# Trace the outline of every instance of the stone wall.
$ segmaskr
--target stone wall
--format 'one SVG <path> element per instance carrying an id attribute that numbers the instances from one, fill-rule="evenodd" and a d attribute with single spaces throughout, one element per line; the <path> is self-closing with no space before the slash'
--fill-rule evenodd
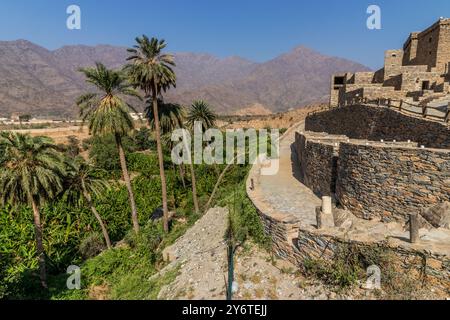
<path id="1" fill-rule="evenodd" d="M 385 75 L 384 81 L 386 81 L 390 78 L 398 75 L 401 73 L 401 69 L 403 57 L 403 50 L 387 50 L 385 53 L 385 61 L 384 65 Z"/>
<path id="2" fill-rule="evenodd" d="M 397 220 L 403 222 L 407 221 L 409 213 L 418 212 L 422 209 L 446 201 L 450 201 L 450 150 L 435 150 L 377 145 L 366 145 L 350 143 L 340 143 L 337 173 L 336 197 L 343 206 L 349 209 L 357 216 L 364 219 L 379 218 L 386 222 Z"/>
<path id="3" fill-rule="evenodd" d="M 391 264 L 398 266 L 399 270 L 403 270 L 408 273 L 412 277 L 420 277 L 422 282 L 426 280 L 439 283 L 444 286 L 448 286 L 450 277 L 450 261 L 448 256 L 410 248 L 406 247 L 391 245 L 388 241 L 384 242 L 367 242 L 349 239 L 343 236 L 329 234 L 316 230 L 312 230 L 301 225 L 299 221 L 281 214 L 268 213 L 260 210 L 257 203 L 254 203 L 260 216 L 264 226 L 266 234 L 271 238 L 274 252 L 280 257 L 289 261 L 301 269 L 304 269 L 306 261 L 319 260 L 329 261 L 333 260 L 336 254 L 337 250 L 340 246 L 355 246 L 362 249 L 367 252 L 371 250 L 381 250 L 385 255 L 389 255 Z M 414 270 L 413 274 L 409 273 Z"/>
<path id="4" fill-rule="evenodd" d="M 300 230 L 298 238 L 294 240 L 295 246 L 294 255 L 294 259 L 299 265 L 303 265 L 305 261 L 308 261 L 321 259 L 330 261 L 334 258 L 338 248 L 341 246 L 352 246 L 356 249 L 360 249 L 363 252 L 377 251 L 389 258 L 391 264 L 399 267 L 399 270 L 403 270 L 414 277 L 421 277 L 423 280 L 427 278 L 432 278 L 447 286 L 449 285 L 450 273 L 450 261 L 448 256 L 426 252 L 421 252 L 408 248 L 396 246 L 392 246 L 387 242 L 374 243 L 370 242 L 354 241 L 331 235 L 323 234 L 314 231 Z M 410 274 L 411 270 L 415 274 Z"/>
<path id="5" fill-rule="evenodd" d="M 349 245 L 364 249 L 364 251 L 381 249 L 392 257 L 392 262 L 399 266 L 399 269 L 414 277 L 419 276 L 421 280 L 448 287 L 450 276 L 450 261 L 448 255 L 442 249 L 432 250 L 422 243 L 412 244 L 396 238 L 386 240 L 386 237 L 366 237 L 364 232 L 358 230 L 350 231 L 344 228 L 334 227 L 327 227 L 319 230 L 307 219 L 305 220 L 297 214 L 284 211 L 279 211 L 270 205 L 260 188 L 260 164 L 255 164 L 250 171 L 246 187 L 247 193 L 261 218 L 266 234 L 271 238 L 274 251 L 277 255 L 295 264 L 301 269 L 305 267 L 305 263 L 312 259 L 321 259 L 329 261 L 334 258 L 338 248 L 342 245 Z M 294 146 L 297 152 L 301 152 L 299 148 L 306 149 L 310 139 L 314 146 L 311 150 L 316 148 L 318 144 L 331 145 L 336 153 L 335 143 L 344 145 L 349 139 L 345 137 L 333 137 L 325 133 L 297 133 Z M 366 145 L 361 140 L 358 145 Z M 327 148 L 317 147 L 322 151 Z M 414 270 L 418 272 L 409 273 Z M 312 152 L 307 154 L 317 154 Z"/>
<path id="6" fill-rule="evenodd" d="M 295 149 L 296 149 L 298 158 L 302 164 L 300 168 L 300 180 L 314 192 L 317 196 L 331 196 L 331 194 L 335 193 L 337 162 L 337 153 L 338 147 L 333 144 L 333 140 L 319 140 L 321 137 L 316 137 L 317 141 L 307 140 L 305 136 L 298 133 L 296 133 Z"/>
<path id="7" fill-rule="evenodd" d="M 369 84 L 374 82 L 374 72 L 356 72 L 354 75 L 354 83 L 357 84 Z"/>
<path id="8" fill-rule="evenodd" d="M 375 141 L 379 141 L 380 139 L 389 140 L 406 141 L 411 140 L 430 148 L 450 148 L 450 129 L 448 125 L 419 118 L 408 116 L 387 108 L 362 105 L 354 105 L 342 108 L 337 108 L 324 112 L 315 114 L 307 117 L 305 127 L 306 131 L 322 132 L 326 132 L 330 134 L 343 135 L 356 139 L 365 139 Z"/>

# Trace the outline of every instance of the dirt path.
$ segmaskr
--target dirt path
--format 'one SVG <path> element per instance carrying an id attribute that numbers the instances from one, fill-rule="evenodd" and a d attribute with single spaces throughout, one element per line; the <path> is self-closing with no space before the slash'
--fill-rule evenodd
<path id="1" fill-rule="evenodd" d="M 164 272 L 180 266 L 179 274 L 173 283 L 161 289 L 158 299 L 187 299 L 191 300 L 214 299 L 226 299 L 224 277 L 227 273 L 227 246 L 224 238 L 228 223 L 228 210 L 223 208 L 213 208 L 206 214 L 191 228 L 171 246 L 163 252 L 165 260 L 168 256 L 171 263 L 162 271 Z"/>

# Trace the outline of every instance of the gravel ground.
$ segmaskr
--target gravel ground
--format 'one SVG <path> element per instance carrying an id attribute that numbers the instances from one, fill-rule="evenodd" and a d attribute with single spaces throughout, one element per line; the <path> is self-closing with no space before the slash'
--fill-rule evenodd
<path id="1" fill-rule="evenodd" d="M 172 283 L 162 288 L 158 298 L 165 300 L 181 299 L 186 300 L 224 300 L 226 296 L 227 262 L 227 247 L 224 237 L 228 223 L 228 210 L 224 208 L 215 208 L 210 210 L 202 218 L 171 246 L 164 251 L 164 257 L 171 262 L 154 277 L 179 267 L 179 274 Z M 237 250 L 235 257 L 235 278 L 233 299 L 239 300 L 362 300 L 378 299 L 374 291 L 366 290 L 357 286 L 345 291 L 337 291 L 315 279 L 305 277 L 295 266 L 288 262 L 275 257 L 265 250 L 249 241 Z M 425 289 L 414 298 L 423 299 L 446 299 L 443 295 L 433 291 Z"/>
<path id="2" fill-rule="evenodd" d="M 228 221 L 228 210 L 223 208 L 213 208 L 203 217 L 183 236 L 173 245 L 164 251 L 164 257 L 171 261 L 159 274 L 180 266 L 179 275 L 170 285 L 162 288 L 159 295 L 159 299 L 182 299 L 195 300 L 210 299 L 222 300 L 226 298 L 227 259 L 227 247 L 224 238 Z M 327 289 L 321 284 L 308 281 L 296 272 L 294 266 L 285 261 L 273 258 L 269 253 L 255 245 L 248 243 L 242 248 L 238 249 L 235 258 L 235 286 L 234 299 L 244 300 L 267 299 L 281 299 L 302 300 L 338 298 L 336 294 Z"/>
<path id="3" fill-rule="evenodd" d="M 227 273 L 227 247 L 224 238 L 228 222 L 228 210 L 223 208 L 215 208 L 210 210 L 172 246 L 167 248 L 164 252 L 164 259 L 168 258 L 172 262 L 163 270 L 169 270 L 177 266 L 181 266 L 178 276 L 173 283 L 163 288 L 159 295 L 159 299 L 187 299 L 191 300 L 214 299 L 225 299 L 226 295 L 225 290 L 225 282 L 224 277 Z"/>

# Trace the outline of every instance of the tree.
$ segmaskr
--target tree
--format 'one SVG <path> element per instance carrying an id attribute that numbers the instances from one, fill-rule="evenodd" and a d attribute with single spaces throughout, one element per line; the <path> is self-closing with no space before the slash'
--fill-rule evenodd
<path id="1" fill-rule="evenodd" d="M 162 53 L 166 46 L 165 41 L 154 38 L 150 39 L 144 35 L 135 39 L 137 43 L 133 48 L 127 50 L 131 55 L 126 59 L 131 62 L 125 68 L 132 83 L 139 88 L 145 93 L 146 99 L 151 99 L 152 104 L 159 162 L 162 191 L 162 196 L 164 220 L 164 228 L 165 232 L 169 232 L 169 215 L 167 199 L 167 186 L 164 169 L 164 163 L 162 147 L 160 122 L 158 108 L 158 98 L 169 89 L 176 86 L 176 76 L 172 68 L 175 66 L 173 55 Z"/>
<path id="2" fill-rule="evenodd" d="M 148 150 L 155 146 L 155 141 L 153 140 L 151 135 L 152 133 L 150 129 L 146 127 L 141 127 L 139 130 L 135 131 L 133 138 L 135 144 L 138 151 L 143 151 Z"/>
<path id="3" fill-rule="evenodd" d="M 88 121 L 90 134 L 103 137 L 109 134 L 114 136 L 115 141 L 119 154 L 119 158 L 123 176 L 128 192 L 132 215 L 132 219 L 134 231 L 138 234 L 139 230 L 138 215 L 130 177 L 128 171 L 122 139 L 129 134 L 134 128 L 134 124 L 130 112 L 136 110 L 123 99 L 127 96 L 141 98 L 138 94 L 126 80 L 124 76 L 121 72 L 107 69 L 102 63 L 96 63 L 96 68 L 79 69 L 86 76 L 86 81 L 96 87 L 98 91 L 97 93 L 88 93 L 83 95 L 78 98 L 76 103 L 80 108 L 80 113 L 84 122 Z"/>
<path id="4" fill-rule="evenodd" d="M 161 135 L 166 135 L 171 134 L 175 129 L 182 128 L 185 120 L 185 113 L 182 106 L 178 104 L 170 103 L 166 103 L 162 100 L 158 98 L 158 109 L 160 125 L 160 131 Z M 150 129 L 156 131 L 154 112 L 153 103 L 151 99 L 147 101 L 148 104 L 145 110 L 145 115 L 149 123 Z"/>
<path id="5" fill-rule="evenodd" d="M 61 191 L 63 187 L 63 181 L 66 174 L 66 165 L 64 157 L 57 149 L 57 147 L 50 138 L 42 137 L 34 137 L 17 133 L 9 133 L 0 135 L 0 144 L 5 152 L 0 173 L 0 201 L 2 205 L 9 203 L 13 205 L 17 205 L 26 204 L 30 205 L 33 211 L 33 218 L 34 222 L 37 254 L 39 260 L 40 280 L 43 287 L 47 289 L 45 253 L 43 243 L 43 231 L 41 221 L 40 208 L 46 201 L 54 199 Z"/>
<path id="6" fill-rule="evenodd" d="M 71 158 L 75 158 L 76 157 L 81 153 L 80 142 L 76 136 L 69 136 L 67 140 L 67 144 L 66 151 L 67 156 Z"/>
<path id="7" fill-rule="evenodd" d="M 96 170 L 90 165 L 85 162 L 82 157 L 77 157 L 70 163 L 69 170 L 69 179 L 67 179 L 67 186 L 65 194 L 67 200 L 70 202 L 80 206 L 87 204 L 100 226 L 106 244 L 108 249 L 112 249 L 110 238 L 106 227 L 100 215 L 94 205 L 92 198 L 92 196 L 100 197 L 110 188 L 110 184 L 105 179 L 101 178 L 98 174 L 100 170 Z"/>
<path id="8" fill-rule="evenodd" d="M 217 115 L 212 111 L 210 106 L 206 102 L 202 101 L 194 101 L 189 110 L 187 117 L 187 124 L 190 128 L 194 129 L 195 122 L 201 122 L 203 132 L 207 130 L 216 126 Z M 196 209 L 197 213 L 199 212 L 197 196 L 196 184 L 196 180 L 194 166 L 192 160 L 190 162 L 190 166 L 192 181 L 193 188 L 194 204 L 196 203 Z"/>
<path id="9" fill-rule="evenodd" d="M 174 130 L 180 128 L 184 127 L 185 116 L 185 112 L 182 106 L 178 104 L 169 103 L 165 103 L 160 98 L 158 101 L 158 108 L 160 123 L 161 133 L 162 139 L 165 145 L 168 145 L 171 150 L 173 147 L 173 143 L 171 139 L 171 135 Z M 145 115 L 148 120 L 150 128 L 155 131 L 154 111 L 152 106 L 152 102 L 150 99 L 147 106 L 145 110 Z M 182 163 L 179 167 L 183 187 L 185 187 L 184 173 L 184 169 Z"/>
<path id="10" fill-rule="evenodd" d="M 191 106 L 188 113 L 187 118 L 187 123 L 189 127 L 193 128 L 196 122 L 201 122 L 202 126 L 202 130 L 205 131 L 216 126 L 217 115 L 206 102 L 201 100 L 197 101 L 194 101 Z"/>
<path id="11" fill-rule="evenodd" d="M 30 122 L 31 118 L 31 115 L 27 114 L 23 115 L 19 115 L 19 121 L 21 126 L 23 122 L 27 122 L 26 123 Z"/>

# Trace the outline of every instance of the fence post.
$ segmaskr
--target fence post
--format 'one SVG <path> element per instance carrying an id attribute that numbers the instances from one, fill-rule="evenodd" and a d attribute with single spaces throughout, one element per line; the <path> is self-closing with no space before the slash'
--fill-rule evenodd
<path id="1" fill-rule="evenodd" d="M 319 205 L 319 207 L 316 207 L 316 217 L 317 225 L 317 229 L 321 229 L 322 227 L 322 209 Z"/>
<path id="2" fill-rule="evenodd" d="M 422 109 L 422 112 L 423 118 L 426 118 L 427 114 L 427 107 L 425 104 Z"/>
<path id="3" fill-rule="evenodd" d="M 444 121 L 448 123 L 450 119 L 450 103 L 449 101 L 447 110 Z"/>
<path id="4" fill-rule="evenodd" d="M 410 242 L 413 243 L 417 243 L 419 239 L 419 231 L 418 214 L 416 213 L 411 213 L 413 214 L 409 214 L 410 220 Z"/>
<path id="5" fill-rule="evenodd" d="M 401 98 L 399 106 L 399 111 L 402 111 L 403 102 L 403 98 L 402 100 Z"/>

